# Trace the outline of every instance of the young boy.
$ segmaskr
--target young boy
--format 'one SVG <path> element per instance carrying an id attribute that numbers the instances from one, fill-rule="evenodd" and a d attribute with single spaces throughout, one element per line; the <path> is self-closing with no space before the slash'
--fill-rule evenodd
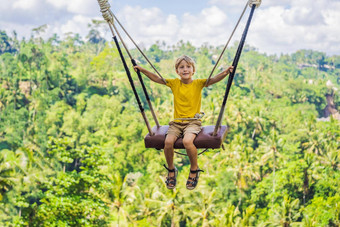
<path id="1" fill-rule="evenodd" d="M 219 74 L 213 77 L 206 83 L 207 79 L 193 79 L 195 71 L 195 62 L 190 57 L 183 55 L 176 60 L 175 65 L 176 72 L 180 77 L 180 79 L 166 79 L 165 81 L 157 75 L 137 65 L 133 68 L 141 72 L 154 82 L 165 85 L 171 88 L 174 96 L 174 120 L 169 123 L 169 127 L 165 141 L 164 152 L 168 167 L 164 166 L 168 171 L 168 176 L 166 179 L 166 184 L 168 189 L 174 189 L 176 185 L 176 179 L 178 172 L 173 162 L 174 152 L 174 144 L 178 137 L 183 136 L 183 143 L 189 158 L 191 166 L 188 180 L 186 184 L 187 189 L 192 190 L 198 185 L 199 172 L 203 171 L 199 169 L 197 162 L 197 150 L 193 142 L 198 133 L 201 131 L 201 120 L 192 120 L 198 112 L 200 114 L 201 102 L 201 92 L 204 86 L 207 87 L 220 81 L 228 75 L 233 69 L 232 65 Z"/>

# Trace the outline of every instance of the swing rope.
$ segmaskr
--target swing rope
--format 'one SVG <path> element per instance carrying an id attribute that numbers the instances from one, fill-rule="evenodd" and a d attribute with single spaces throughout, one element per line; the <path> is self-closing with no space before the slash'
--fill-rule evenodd
<path id="1" fill-rule="evenodd" d="M 143 56 L 148 62 L 158 75 L 165 81 L 165 80 L 155 68 L 150 61 L 125 29 L 121 24 L 116 17 L 112 12 L 109 5 L 108 0 L 97 0 L 99 4 L 101 13 L 103 17 L 107 22 L 113 36 L 113 39 L 116 45 L 127 75 L 134 94 L 138 104 L 140 110 L 149 132 L 149 135 L 153 135 L 151 128 L 145 114 L 144 109 L 141 103 L 134 84 L 132 79 L 131 74 L 127 65 L 119 44 L 118 40 L 115 34 L 115 31 L 120 39 L 130 58 L 133 65 L 137 65 L 134 59 L 133 59 L 118 30 L 114 24 L 114 18 L 120 26 Z M 224 113 L 226 103 L 232 83 L 240 57 L 245 41 L 252 17 L 255 9 L 261 4 L 261 0 L 249 0 L 246 5 L 231 35 L 223 49 L 207 80 L 206 84 L 207 84 L 223 55 L 242 18 L 244 14 L 248 4 L 252 8 L 238 48 L 232 65 L 234 68 L 233 72 L 229 75 L 228 82 L 225 93 L 221 108 L 214 131 L 212 135 L 216 136 L 217 132 L 221 125 L 221 121 Z M 149 97 L 145 87 L 141 76 L 139 70 L 137 70 L 138 77 L 143 87 L 144 93 L 148 101 L 149 106 L 156 123 L 157 127 L 160 127 L 156 117 L 153 110 Z M 198 154 L 199 155 L 207 151 L 209 149 L 205 149 L 205 150 Z M 187 155 L 176 151 L 175 153 L 182 155 Z"/>
<path id="2" fill-rule="evenodd" d="M 144 109 L 140 100 L 137 92 L 130 72 L 122 52 L 117 38 L 113 28 L 114 24 L 112 13 L 110 9 L 110 5 L 107 0 L 98 0 L 99 6 L 100 6 L 100 10 L 102 13 L 103 18 L 106 20 L 113 36 L 113 39 L 117 48 L 122 62 L 128 78 L 129 82 L 134 94 L 141 113 L 150 135 L 153 135 L 153 133 L 148 120 L 145 114 Z"/>
<path id="3" fill-rule="evenodd" d="M 217 133 L 219 126 L 220 128 L 222 118 L 224 113 L 225 107 L 229 93 L 232 83 L 238 64 L 242 51 L 245 41 L 253 14 L 255 9 L 257 5 L 253 3 L 252 7 L 247 23 L 245 28 L 240 42 L 238 48 L 232 65 L 234 68 L 231 74 L 229 75 L 224 97 L 219 115 L 218 119 L 217 120 L 213 134 L 214 137 Z"/>
<path id="4" fill-rule="evenodd" d="M 142 86 L 143 91 L 147 102 L 157 127 L 160 127 L 160 125 L 157 118 L 152 105 L 149 95 L 146 88 L 140 72 L 138 69 L 137 72 L 138 78 Z M 130 53 L 118 30 L 114 24 L 114 22 L 112 25 L 123 45 L 130 58 L 131 62 L 133 66 L 137 66 L 137 64 L 135 60 Z M 164 78 L 163 80 L 165 81 Z"/>
<path id="5" fill-rule="evenodd" d="M 132 88 L 144 120 L 147 126 L 149 133 L 153 134 L 149 123 L 145 115 L 144 110 L 139 99 L 139 97 L 137 93 L 131 77 L 130 71 L 126 65 L 126 63 L 122 53 L 121 52 L 119 44 L 117 39 L 113 30 L 115 30 L 131 60 L 132 64 L 135 66 L 137 65 L 135 60 L 130 53 L 128 48 L 127 47 L 114 23 L 112 10 L 111 12 L 110 7 L 110 5 L 107 0 L 98 0 L 99 5 L 104 19 L 108 22 L 114 40 L 120 55 L 122 61 L 126 72 L 128 76 L 130 84 Z M 139 70 L 138 69 L 137 74 L 140 82 L 142 86 L 145 97 L 157 127 L 160 127 L 158 120 L 156 116 L 148 93 Z"/>
<path id="6" fill-rule="evenodd" d="M 119 44 L 117 37 L 114 35 L 113 38 L 116 45 L 125 70 L 128 77 L 129 82 L 134 94 L 139 107 L 139 108 L 144 120 L 150 134 L 151 136 L 153 133 L 148 120 L 145 114 L 144 109 L 142 105 L 135 87 L 131 74 L 125 60 Z M 111 30 L 113 34 L 114 34 L 111 24 L 109 24 Z"/>

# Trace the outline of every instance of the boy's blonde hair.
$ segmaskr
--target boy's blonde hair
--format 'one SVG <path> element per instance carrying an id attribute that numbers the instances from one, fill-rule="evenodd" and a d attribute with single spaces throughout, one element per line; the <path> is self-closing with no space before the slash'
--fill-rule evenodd
<path id="1" fill-rule="evenodd" d="M 175 68 L 177 71 L 179 64 L 180 64 L 182 60 L 186 61 L 187 63 L 193 67 L 193 72 L 195 72 L 195 63 L 193 59 L 186 55 L 183 55 L 178 58 L 177 59 L 175 63 Z"/>

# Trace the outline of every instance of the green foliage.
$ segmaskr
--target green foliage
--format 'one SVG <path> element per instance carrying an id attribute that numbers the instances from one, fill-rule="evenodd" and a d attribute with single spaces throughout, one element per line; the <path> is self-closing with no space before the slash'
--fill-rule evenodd
<path id="1" fill-rule="evenodd" d="M 305 216 L 303 220 L 303 224 L 310 226 L 338 226 L 340 223 L 340 208 L 339 210 L 340 202 L 340 196 L 338 193 L 338 195 L 330 197 L 314 197 L 310 204 L 303 209 Z"/>
<path id="2" fill-rule="evenodd" d="M 230 128 L 222 149 L 207 152 L 199 157 L 199 166 L 205 170 L 195 191 L 186 191 L 185 184 L 189 171 L 189 160 L 185 157 L 175 157 L 175 165 L 179 168 L 178 187 L 172 191 L 166 189 L 164 182 L 164 158 L 162 152 L 144 148 L 143 138 L 148 132 L 143 121 L 115 47 L 100 36 L 102 21 L 92 21 L 86 43 L 78 34 L 69 33 L 62 41 L 55 35 L 45 41 L 38 35 L 46 26 L 36 28 L 31 39 L 18 41 L 15 34 L 11 37 L 4 32 L 0 33 L 0 226 L 262 226 L 339 226 L 340 211 L 339 178 L 340 125 L 336 114 L 328 119 L 323 118 L 326 105 L 332 108 L 333 113 L 339 112 L 340 100 L 339 89 L 340 57 L 309 50 L 301 50 L 289 55 L 267 56 L 246 45 L 242 54 L 226 106 L 223 124 L 228 124 Z M 173 63 L 178 56 L 185 54 L 194 58 L 196 62 L 196 78 L 208 78 L 223 47 L 214 47 L 207 44 L 197 47 L 188 42 L 181 41 L 170 47 L 163 42 L 157 42 L 144 51 L 165 78 L 176 78 Z M 163 126 L 171 120 L 173 101 L 170 90 L 143 78 L 158 119 Z M 206 114 L 203 125 L 214 125 L 220 109 L 226 84 L 226 80 L 203 90 L 202 109 Z M 227 49 L 221 63 L 216 68 L 214 75 L 232 63 L 237 47 L 236 42 L 231 48 Z M 128 64 L 143 104 L 147 103 L 140 85 L 130 63 Z M 151 70 L 135 48 L 130 51 L 141 65 Z M 149 107 L 145 106 L 145 114 L 154 126 Z M 327 102 L 326 95 L 332 99 Z"/>
<path id="3" fill-rule="evenodd" d="M 107 186 L 110 183 L 102 167 L 108 164 L 104 151 L 94 147 L 89 147 L 75 148 L 72 140 L 59 139 L 51 141 L 49 151 L 51 158 L 55 157 L 56 161 L 63 165 L 63 171 L 49 177 L 43 183 L 39 188 L 44 192 L 39 198 L 39 204 L 33 204 L 23 210 L 23 220 L 34 214 L 30 219 L 30 224 L 37 225 L 57 226 L 61 225 L 66 226 L 77 226 L 81 225 L 88 226 L 99 225 L 101 226 L 107 223 L 108 207 L 102 195 L 105 195 Z"/>

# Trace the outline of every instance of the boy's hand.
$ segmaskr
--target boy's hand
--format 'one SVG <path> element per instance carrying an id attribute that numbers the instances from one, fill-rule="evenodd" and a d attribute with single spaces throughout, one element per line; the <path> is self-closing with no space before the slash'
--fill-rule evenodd
<path id="1" fill-rule="evenodd" d="M 225 70 L 226 74 L 227 75 L 233 72 L 234 66 L 230 66 Z"/>
<path id="2" fill-rule="evenodd" d="M 138 70 L 141 71 L 142 67 L 138 66 L 140 65 L 135 65 L 137 66 L 134 66 L 134 69 L 137 73 Z"/>

